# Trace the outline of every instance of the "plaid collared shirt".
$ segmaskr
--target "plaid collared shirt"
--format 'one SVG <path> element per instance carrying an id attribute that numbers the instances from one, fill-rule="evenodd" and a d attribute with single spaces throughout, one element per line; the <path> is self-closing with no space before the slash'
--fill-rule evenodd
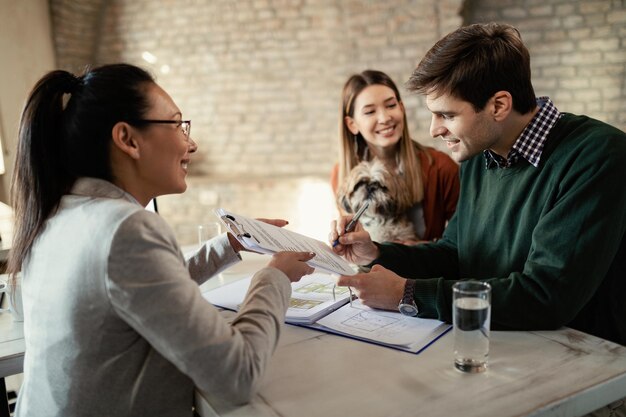
<path id="1" fill-rule="evenodd" d="M 498 167 L 501 168 L 507 168 L 512 166 L 522 157 L 528 161 L 533 166 L 538 167 L 542 153 L 548 134 L 554 125 L 562 115 L 548 97 L 539 97 L 536 102 L 540 108 L 529 124 L 525 128 L 514 144 L 506 159 L 489 150 L 484 151 L 487 169 Z"/>

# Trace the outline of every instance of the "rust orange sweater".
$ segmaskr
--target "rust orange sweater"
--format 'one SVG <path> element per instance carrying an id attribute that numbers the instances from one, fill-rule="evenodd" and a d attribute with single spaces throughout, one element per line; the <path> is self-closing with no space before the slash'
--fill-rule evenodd
<path id="1" fill-rule="evenodd" d="M 459 194 L 459 167 L 448 155 L 443 152 L 427 147 L 426 151 L 431 157 L 431 162 L 425 152 L 418 152 L 421 164 L 424 187 L 424 198 L 422 203 L 426 228 L 423 240 L 439 239 L 443 234 L 446 223 L 454 214 Z M 335 164 L 331 172 L 331 185 L 335 194 L 337 194 L 338 184 L 339 165 Z"/>

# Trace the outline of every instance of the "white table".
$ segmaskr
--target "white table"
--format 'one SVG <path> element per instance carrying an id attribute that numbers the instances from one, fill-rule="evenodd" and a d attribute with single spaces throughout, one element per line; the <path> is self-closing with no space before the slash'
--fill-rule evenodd
<path id="1" fill-rule="evenodd" d="M 23 323 L 13 321 L 11 314 L 7 312 L 0 314 L 0 379 L 7 376 L 17 374 L 22 372 L 25 346 L 23 328 Z"/>
<path id="2" fill-rule="evenodd" d="M 10 312 L 0 313 L 0 417 L 9 416 L 8 409 L 8 403 L 6 393 L 6 388 L 4 378 L 8 376 L 21 373 L 23 369 L 23 365 L 25 346 L 23 327 L 23 322 L 14 322 Z"/>
<path id="3" fill-rule="evenodd" d="M 492 332 L 489 370 L 482 374 L 463 374 L 453 368 L 453 334 L 448 333 L 422 353 L 416 355 L 305 328 L 286 325 L 279 345 L 270 365 L 261 388 L 250 404 L 242 407 L 232 407 L 214 398 L 206 399 L 196 393 L 196 405 L 200 416 L 227 416 L 308 417 L 319 416 L 402 417 L 418 415 L 433 417 L 466 416 L 580 416 L 626 396 L 626 347 L 573 330 L 518 332 Z M 222 275 L 222 282 L 230 282 L 263 265 L 270 258 L 255 256 Z M 206 283 L 204 289 L 212 288 L 217 283 Z"/>
<path id="4" fill-rule="evenodd" d="M 248 406 L 234 407 L 221 403 L 216 399 L 205 399 L 196 395 L 196 405 L 201 416 L 225 416 L 310 417 L 316 416 L 404 417 L 417 415 L 430 416 L 539 416 L 570 417 L 583 415 L 626 395 L 626 348 L 571 329 L 540 332 L 492 332 L 490 367 L 485 374 L 463 374 L 455 370 L 452 364 L 452 333 L 447 334 L 420 354 L 416 355 L 305 328 L 286 325 L 278 348 L 269 367 L 260 391 Z M 23 323 L 15 323 L 7 312 L 0 315 L 0 378 L 22 372 L 24 351 Z M 203 286 L 203 290 L 238 279 L 266 264 L 269 257 L 245 254 L 245 260 Z"/>

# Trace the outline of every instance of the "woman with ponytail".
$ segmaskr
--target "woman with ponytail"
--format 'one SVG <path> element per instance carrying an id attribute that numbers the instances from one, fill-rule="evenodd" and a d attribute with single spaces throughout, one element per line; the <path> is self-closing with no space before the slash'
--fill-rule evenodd
<path id="1" fill-rule="evenodd" d="M 17 401 L 16 416 L 192 416 L 193 386 L 232 402 L 246 402 L 255 391 L 278 340 L 291 292 L 290 283 L 313 271 L 305 262 L 313 256 L 307 253 L 278 253 L 254 277 L 247 296 L 235 320 L 229 324 L 202 296 L 197 286 L 241 258 L 238 252 L 243 249 L 229 233 L 212 239 L 186 261 L 169 227 L 157 214 L 143 209 L 151 199 L 161 195 L 185 192 L 188 165 L 198 145 L 189 137 L 191 121 L 186 120 L 172 99 L 145 70 L 126 64 L 100 66 L 78 77 L 65 71 L 52 71 L 41 79 L 30 93 L 22 115 L 12 193 L 16 219 L 15 235 L 8 268 L 13 280 L 21 272 L 26 350 L 23 382 Z M 276 219 L 270 223 L 280 225 L 285 223 Z"/>

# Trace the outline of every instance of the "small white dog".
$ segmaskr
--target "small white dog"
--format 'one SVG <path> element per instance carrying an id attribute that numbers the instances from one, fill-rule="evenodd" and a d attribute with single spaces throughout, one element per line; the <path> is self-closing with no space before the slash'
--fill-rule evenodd
<path id="1" fill-rule="evenodd" d="M 354 214 L 367 199 L 371 202 L 359 221 L 368 232 L 373 240 L 378 242 L 418 240 L 413 225 L 408 216 L 408 212 L 412 205 L 403 181 L 395 174 L 390 173 L 381 161 L 376 160 L 370 161 L 363 161 L 352 169 L 345 181 L 339 189 L 337 197 L 338 204 L 348 213 Z"/>

